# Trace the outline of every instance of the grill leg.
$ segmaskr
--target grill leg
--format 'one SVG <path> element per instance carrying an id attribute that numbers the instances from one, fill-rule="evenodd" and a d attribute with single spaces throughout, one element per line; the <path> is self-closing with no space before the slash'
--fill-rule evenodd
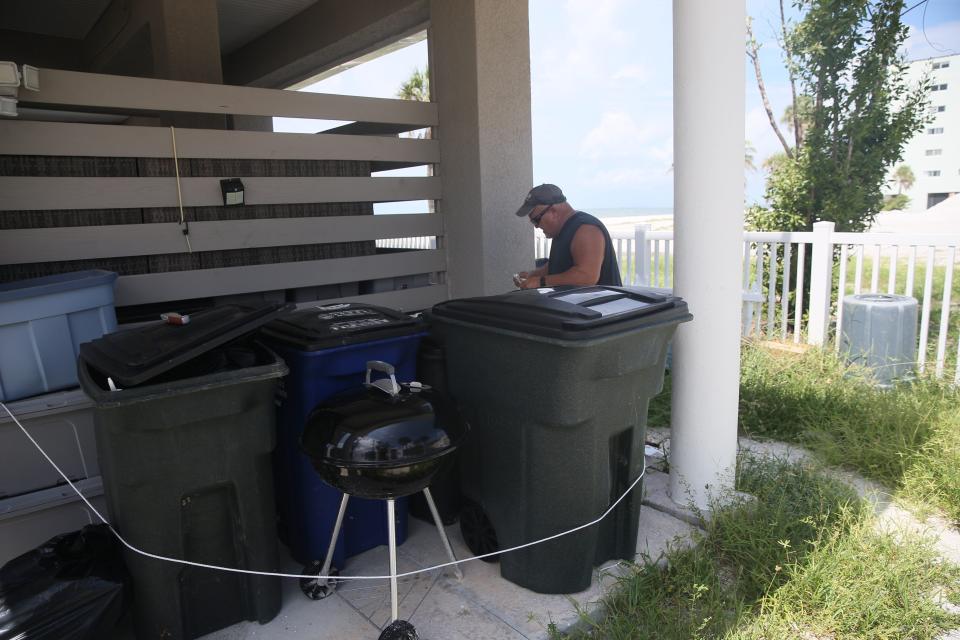
<path id="1" fill-rule="evenodd" d="M 456 562 L 457 559 L 450 544 L 440 517 L 431 493 L 428 486 L 423 491 L 428 506 L 447 554 L 451 562 Z M 458 580 L 463 580 L 463 574 L 459 564 L 453 564 L 452 568 Z"/>
<path id="2" fill-rule="evenodd" d="M 349 498 L 348 494 L 344 493 L 342 497 L 329 546 L 326 554 L 320 575 L 329 575 L 329 571 L 331 567 L 336 545 L 346 510 Z"/>
<path id="3" fill-rule="evenodd" d="M 388 530 L 389 554 L 390 573 L 391 605 L 391 622 L 398 620 L 398 598 L 397 573 L 396 533 L 395 526 L 395 499 L 387 499 Z"/>
<path id="4" fill-rule="evenodd" d="M 319 600 L 330 596 L 336 588 L 338 581 L 334 578 L 321 578 L 317 576 L 330 576 L 337 575 L 337 570 L 332 568 L 332 562 L 335 549 L 348 501 L 348 494 L 343 494 L 331 539 L 326 556 L 322 564 L 318 562 L 312 562 L 304 568 L 303 576 L 300 580 L 300 588 L 306 596 L 314 600 Z"/>

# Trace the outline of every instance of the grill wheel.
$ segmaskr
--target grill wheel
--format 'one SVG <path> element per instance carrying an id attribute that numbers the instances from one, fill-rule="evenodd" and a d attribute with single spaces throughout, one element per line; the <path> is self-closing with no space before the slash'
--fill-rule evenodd
<path id="1" fill-rule="evenodd" d="M 313 600 L 320 600 L 332 595 L 339 581 L 335 579 L 327 580 L 318 580 L 316 576 L 320 574 L 322 567 L 322 562 L 316 561 L 304 567 L 302 573 L 303 577 L 299 579 L 299 584 L 302 591 L 307 597 Z M 340 573 L 336 567 L 330 566 L 329 575 L 335 576 Z"/>

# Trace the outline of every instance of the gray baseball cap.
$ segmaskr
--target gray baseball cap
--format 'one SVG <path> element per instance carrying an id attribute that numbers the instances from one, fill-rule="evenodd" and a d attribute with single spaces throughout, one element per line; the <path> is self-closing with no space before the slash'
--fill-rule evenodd
<path id="1" fill-rule="evenodd" d="M 566 198 L 560 188 L 553 184 L 544 183 L 531 189 L 528 193 L 522 205 L 516 212 L 517 217 L 524 217 L 529 216 L 530 212 L 537 206 L 542 205 L 551 205 L 566 202 Z"/>

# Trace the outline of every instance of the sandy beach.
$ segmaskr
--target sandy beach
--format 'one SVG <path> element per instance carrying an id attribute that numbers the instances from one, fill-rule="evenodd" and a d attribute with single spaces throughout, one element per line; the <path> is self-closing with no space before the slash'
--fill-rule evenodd
<path id="1" fill-rule="evenodd" d="M 666 216 L 624 216 L 600 218 L 610 233 L 612 237 L 616 238 L 633 237 L 636 225 L 641 224 L 645 224 L 650 225 L 652 231 L 673 231 L 673 217 L 668 215 Z"/>

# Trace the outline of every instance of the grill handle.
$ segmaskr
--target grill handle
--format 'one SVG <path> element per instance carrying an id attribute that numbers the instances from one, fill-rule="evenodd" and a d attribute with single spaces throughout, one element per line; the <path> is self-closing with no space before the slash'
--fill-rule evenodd
<path id="1" fill-rule="evenodd" d="M 365 386 L 369 388 L 377 388 L 393 397 L 397 397 L 400 392 L 400 386 L 396 380 L 394 366 L 386 362 L 377 360 L 372 360 L 366 362 L 366 377 Z M 374 370 L 387 374 L 390 378 L 382 378 L 372 382 L 371 377 Z"/>

